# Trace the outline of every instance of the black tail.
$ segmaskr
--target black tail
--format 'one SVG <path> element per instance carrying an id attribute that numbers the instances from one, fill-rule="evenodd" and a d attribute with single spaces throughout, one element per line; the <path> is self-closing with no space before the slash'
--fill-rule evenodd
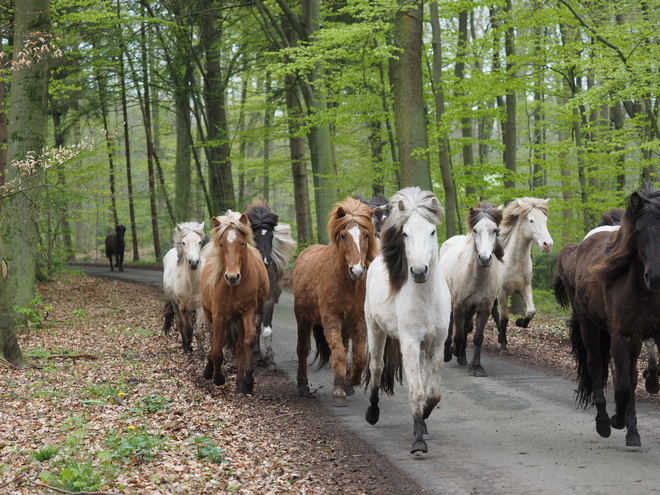
<path id="1" fill-rule="evenodd" d="M 394 395 L 394 385 L 396 380 L 401 386 L 403 377 L 402 372 L 402 358 L 399 340 L 392 338 L 388 336 L 385 343 L 383 359 L 384 363 L 380 386 L 389 396 Z M 364 381 L 365 388 L 368 388 L 371 381 L 371 374 L 369 366 L 367 366 Z"/>
<path id="2" fill-rule="evenodd" d="M 331 355 L 331 351 L 327 341 L 324 334 L 323 327 L 320 325 L 313 325 L 313 332 L 316 344 L 316 351 L 313 363 L 318 359 L 318 369 L 325 367 L 329 363 Z"/>
<path id="3" fill-rule="evenodd" d="M 175 316 L 175 312 L 174 307 L 172 301 L 166 301 L 163 309 L 163 313 L 164 321 L 162 329 L 163 334 L 168 337 L 170 336 L 170 330 L 174 324 Z"/>
<path id="4" fill-rule="evenodd" d="M 574 313 L 568 323 L 570 330 L 570 337 L 572 348 L 572 354 L 576 360 L 577 379 L 578 387 L 575 392 L 575 398 L 579 406 L 586 409 L 592 406 L 594 402 L 593 391 L 593 381 L 588 369 L 587 362 L 587 350 L 582 339 L 580 321 Z M 610 337 L 607 331 L 600 332 L 600 346 L 599 351 L 602 362 L 602 378 L 604 386 L 607 383 L 609 371 L 610 351 Z"/>
<path id="5" fill-rule="evenodd" d="M 570 303 L 566 289 L 564 284 L 560 277 L 556 277 L 554 283 L 554 294 L 557 301 L 563 309 L 570 309 Z"/>

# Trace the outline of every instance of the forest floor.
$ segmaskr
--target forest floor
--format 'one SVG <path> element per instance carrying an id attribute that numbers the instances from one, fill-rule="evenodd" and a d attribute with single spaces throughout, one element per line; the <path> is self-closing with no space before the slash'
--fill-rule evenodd
<path id="1" fill-rule="evenodd" d="M 22 329 L 19 338 L 29 366 L 19 369 L 0 363 L 0 494 L 54 494 L 47 485 L 65 493 L 80 491 L 131 494 L 207 494 L 223 492 L 254 494 L 298 493 L 303 494 L 374 494 L 424 493 L 417 484 L 366 443 L 342 428 L 341 423 L 316 401 L 297 398 L 295 385 L 286 375 L 257 369 L 258 390 L 251 396 L 236 396 L 230 371 L 226 386 L 216 387 L 201 378 L 204 361 L 198 353 L 184 357 L 177 339 L 161 335 L 162 292 L 160 288 L 108 279 L 71 275 L 36 287 L 40 294 L 42 325 Z M 571 380 L 574 376 L 574 363 L 564 322 L 566 314 L 537 315 L 528 329 L 510 328 L 508 360 Z M 488 330 L 483 348 L 490 356 L 497 356 L 497 333 Z M 658 403 L 658 398 L 647 394 L 640 384 L 637 401 Z"/>

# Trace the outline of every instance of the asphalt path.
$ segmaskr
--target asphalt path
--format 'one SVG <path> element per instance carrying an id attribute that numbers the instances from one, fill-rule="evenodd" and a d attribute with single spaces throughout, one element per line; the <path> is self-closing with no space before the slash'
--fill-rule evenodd
<path id="1" fill-rule="evenodd" d="M 568 494 L 616 495 L 660 492 L 660 410 L 638 404 L 638 426 L 642 441 L 642 448 L 625 447 L 625 430 L 613 430 L 610 438 L 601 438 L 595 431 L 595 410 L 577 409 L 573 397 L 574 383 L 482 355 L 482 362 L 489 376 L 476 379 L 453 361 L 443 368 L 443 398 L 428 420 L 428 453 L 420 456 L 408 454 L 412 443 L 412 419 L 405 386 L 396 388 L 394 397 L 381 396 L 380 422 L 371 427 L 363 417 L 369 403 L 363 390 L 348 398 L 348 408 L 332 408 L 332 372 L 327 369 L 317 371 L 314 365 L 308 369 L 310 390 L 316 390 L 314 400 L 320 401 L 353 432 L 369 442 L 393 463 L 411 475 L 430 494 Z M 284 291 L 275 310 L 273 345 L 279 372 L 289 373 L 295 380 L 297 362 L 296 349 L 296 329 L 292 294 Z M 129 268 L 122 272 L 110 272 L 108 267 L 86 267 L 80 267 L 89 274 L 162 285 L 162 272 Z M 608 410 L 612 415 L 613 403 L 611 395 L 608 399 Z"/>

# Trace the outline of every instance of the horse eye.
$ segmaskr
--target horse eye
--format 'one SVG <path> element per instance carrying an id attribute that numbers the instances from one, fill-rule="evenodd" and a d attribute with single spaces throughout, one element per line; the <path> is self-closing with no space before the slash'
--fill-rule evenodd
<path id="1" fill-rule="evenodd" d="M 185 241 L 184 241 L 182 241 L 182 245 L 184 245 L 185 247 L 186 243 Z"/>
<path id="2" fill-rule="evenodd" d="M 534 220 L 532 219 L 530 219 L 530 223 L 534 223 Z"/>
<path id="3" fill-rule="evenodd" d="M 241 247 L 245 246 L 245 242 L 242 242 L 241 245 Z"/>
<path id="4" fill-rule="evenodd" d="M 433 232 L 432 230 L 431 236 L 435 236 L 436 232 L 435 229 Z"/>
<path id="5" fill-rule="evenodd" d="M 370 236 L 370 234 L 368 233 L 365 234 L 365 239 L 368 239 Z"/>
<path id="6" fill-rule="evenodd" d="M 498 228 L 496 229 L 495 230 L 495 234 L 498 235 L 500 234 L 500 229 Z"/>
<path id="7" fill-rule="evenodd" d="M 403 236 L 407 238 L 408 237 L 407 232 L 406 234 L 404 231 Z"/>
<path id="8" fill-rule="evenodd" d="M 346 240 L 346 235 L 342 233 L 340 236 L 342 240 Z"/>

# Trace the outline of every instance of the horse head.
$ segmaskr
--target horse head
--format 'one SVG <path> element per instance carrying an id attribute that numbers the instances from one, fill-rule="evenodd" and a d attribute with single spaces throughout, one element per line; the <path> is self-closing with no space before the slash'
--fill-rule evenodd
<path id="1" fill-rule="evenodd" d="M 217 218 L 213 217 L 211 221 L 214 228 L 218 228 L 219 230 L 214 238 L 220 254 L 221 264 L 224 268 L 224 278 L 227 284 L 231 286 L 239 285 L 241 278 L 241 267 L 249 246 L 253 242 L 251 226 L 247 215 L 229 211 L 226 217 Z"/>
<path id="2" fill-rule="evenodd" d="M 205 234 L 204 231 L 204 223 L 200 224 L 192 222 L 177 224 L 174 235 L 174 243 L 177 250 L 177 256 L 179 260 L 183 259 L 187 260 L 188 266 L 191 270 L 196 270 L 201 262 L 201 251 Z"/>
<path id="3" fill-rule="evenodd" d="M 362 280 L 370 263 L 375 257 L 377 253 L 377 247 L 372 218 L 373 210 L 363 203 L 353 198 L 348 198 L 344 201 L 339 203 L 333 211 L 328 226 L 332 242 L 336 245 L 340 255 L 348 268 L 350 278 L 355 281 Z"/>
<path id="4" fill-rule="evenodd" d="M 493 204 L 484 200 L 475 207 L 470 209 L 468 217 L 468 234 L 472 236 L 473 240 L 473 245 L 477 255 L 477 259 L 480 266 L 485 267 L 490 266 L 494 255 L 501 260 L 503 255 L 503 250 L 498 241 L 499 232 L 500 232 L 499 226 L 502 219 L 502 213 L 500 209 Z"/>
<path id="5" fill-rule="evenodd" d="M 279 217 L 271 211 L 269 207 L 265 202 L 261 202 L 254 205 L 246 212 L 252 228 L 254 236 L 254 240 L 263 260 L 264 264 L 268 267 L 273 262 L 272 255 L 272 251 L 274 235 L 274 230 L 279 221 Z"/>
<path id="6" fill-rule="evenodd" d="M 624 229 L 626 221 L 630 222 L 633 228 L 632 235 L 634 240 L 632 242 L 636 241 L 638 255 L 643 267 L 643 277 L 646 287 L 652 291 L 660 290 L 660 191 L 653 191 L 651 184 L 646 184 L 631 195 L 628 209 L 625 214 L 621 229 L 624 236 L 629 229 Z"/>
<path id="7" fill-rule="evenodd" d="M 125 233 L 126 229 L 124 225 L 118 225 L 115 229 L 116 235 L 117 233 L 117 238 L 120 243 L 124 241 Z"/>
<path id="8" fill-rule="evenodd" d="M 550 252 L 553 245 L 553 240 L 547 228 L 547 220 L 548 204 L 547 200 L 542 200 L 535 198 L 521 198 L 516 200 L 522 212 L 526 211 L 528 213 L 521 219 L 522 223 L 520 228 L 526 237 L 534 241 L 542 252 Z"/>

